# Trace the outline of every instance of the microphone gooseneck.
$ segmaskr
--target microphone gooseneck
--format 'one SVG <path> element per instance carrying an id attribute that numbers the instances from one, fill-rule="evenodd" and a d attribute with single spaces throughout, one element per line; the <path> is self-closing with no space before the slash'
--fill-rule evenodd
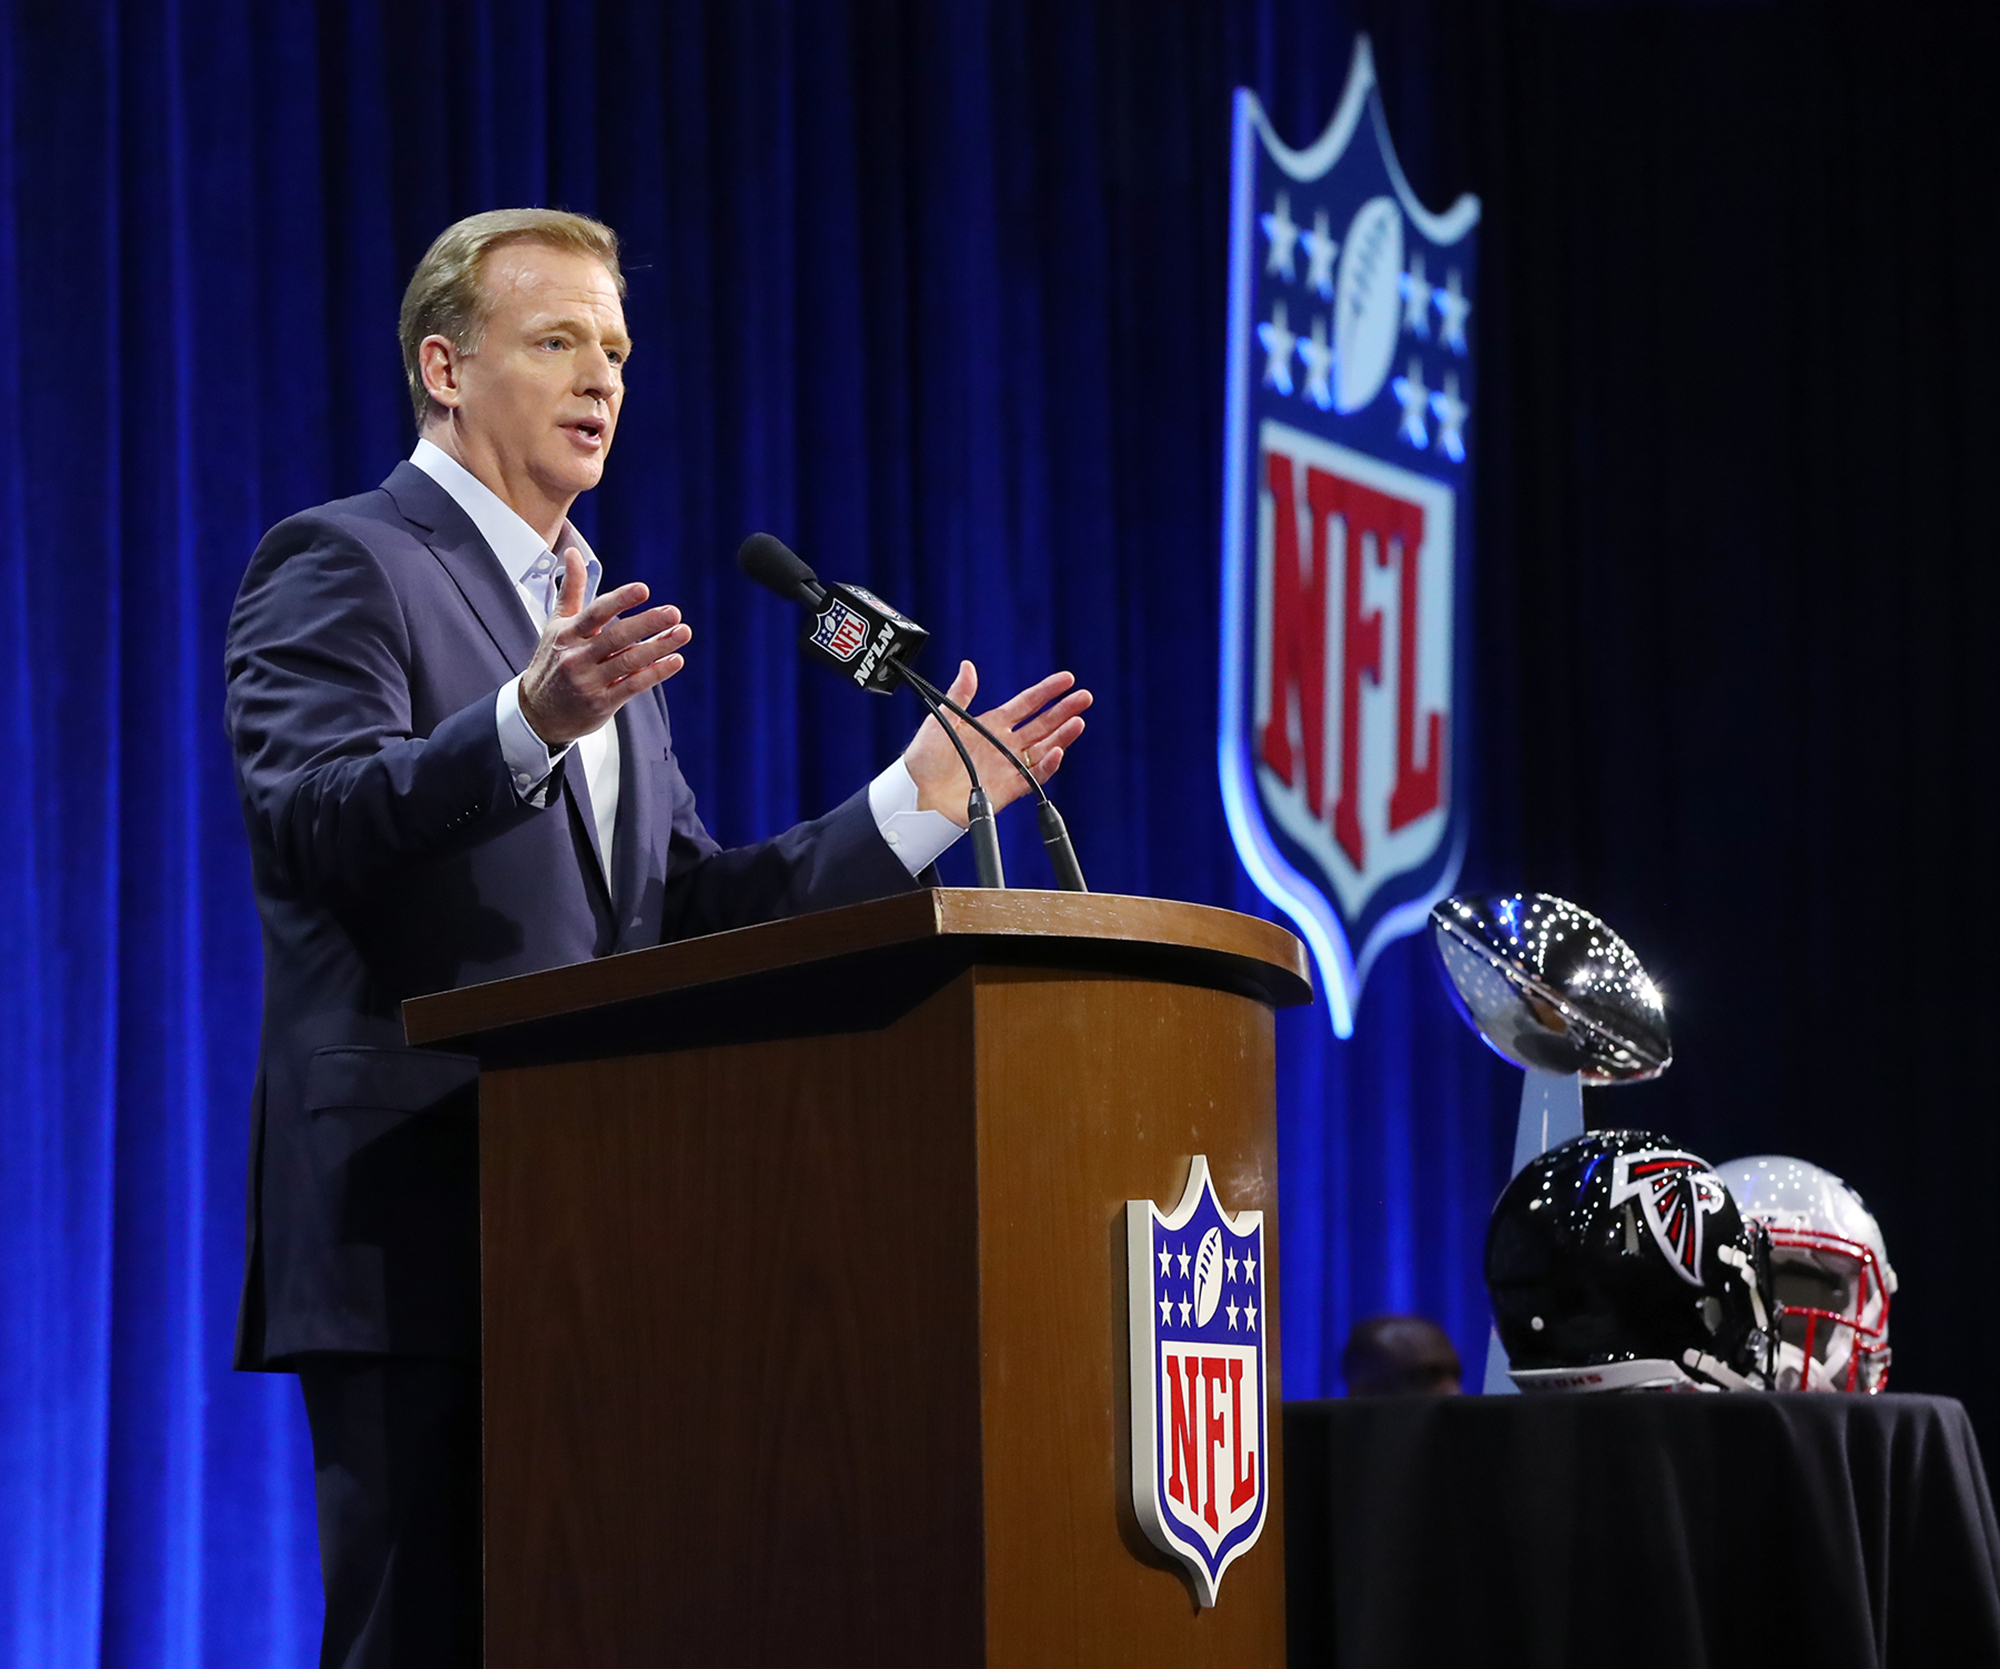
<path id="1" fill-rule="evenodd" d="M 1063 818 L 1030 767 L 984 723 L 896 657 L 889 661 L 935 712 L 940 706 L 964 720 L 1013 766 L 1037 796 L 1037 821 L 1061 891 L 1089 892 Z M 938 722 L 950 729 L 941 715 Z"/>
<path id="2" fill-rule="evenodd" d="M 982 887 L 1005 888 L 1005 883 L 997 837 L 997 827 L 990 799 L 979 778 L 969 752 L 927 688 L 913 683 L 912 687 L 929 708 L 933 716 L 961 758 L 971 785 L 968 801 L 968 832 L 972 840 L 978 884 Z"/>

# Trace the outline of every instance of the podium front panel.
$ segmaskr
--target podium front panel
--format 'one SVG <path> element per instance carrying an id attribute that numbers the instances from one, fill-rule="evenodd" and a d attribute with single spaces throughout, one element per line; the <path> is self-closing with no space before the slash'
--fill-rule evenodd
<path id="1" fill-rule="evenodd" d="M 882 1031 L 490 1073 L 481 1086 L 488 1665 L 501 1669 L 626 1669 L 635 1664 L 979 1663 L 982 1652 L 977 1233 L 970 1027 L 931 1010 L 970 1007 L 962 986 Z"/>

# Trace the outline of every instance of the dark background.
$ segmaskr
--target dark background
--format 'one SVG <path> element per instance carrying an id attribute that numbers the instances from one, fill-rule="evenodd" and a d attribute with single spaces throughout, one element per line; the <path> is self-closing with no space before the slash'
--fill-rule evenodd
<path id="1" fill-rule="evenodd" d="M 520 0 L 12 2 L 0 71 L 0 576 L 14 651 L 0 661 L 0 958 L 14 1040 L 0 1064 L 0 1665 L 306 1663 L 318 1615 L 308 1468 L 292 1382 L 228 1373 L 258 949 L 220 717 L 220 631 L 248 549 L 279 515 L 377 482 L 411 443 L 392 326 L 407 271 L 445 222 L 497 203 L 548 201 L 603 214 L 626 236 L 638 354 L 610 483 L 579 518 L 611 566 L 681 601 L 702 635 L 672 695 L 678 745 L 718 833 L 743 839 L 828 805 L 880 767 L 915 721 L 900 701 L 863 706 L 796 662 L 790 621 L 727 566 L 744 531 L 770 526 L 831 575 L 865 580 L 979 662 L 990 691 L 1071 664 L 1101 697 L 1060 789 L 1093 886 L 1261 909 L 1229 850 L 1212 765 L 1229 91 L 1252 85 L 1292 144 L 1317 135 L 1338 101 L 1357 28 L 1371 31 L 1392 135 L 1421 199 L 1483 198 L 1478 305 L 1475 824 L 1464 884 L 1568 895 L 1622 932 L 1666 991 L 1679 1059 L 1658 1084 L 1592 1094 L 1593 1121 L 1653 1125 L 1711 1158 L 1790 1151 L 1841 1171 L 1875 1206 L 1903 1284 L 1894 1317 L 1897 1386 L 1961 1396 L 1992 1440 L 2000 1350 L 1972 1310 L 1995 1142 L 1983 1041 L 1997 991 L 1975 913 L 1993 843 L 1990 510 L 1995 14 L 1972 6 L 1161 3 Z M 1510 1147 L 1518 1076 L 1471 1041 L 1413 939 L 1378 962 L 1344 1044 L 1315 1009 L 1280 1022 L 1284 1388 L 1330 1393 L 1347 1324 L 1383 1307 L 1437 1314 L 1476 1364 L 1485 1326 L 1478 1249 Z M 1013 878 L 1044 875 L 1028 821 L 1006 830 Z"/>

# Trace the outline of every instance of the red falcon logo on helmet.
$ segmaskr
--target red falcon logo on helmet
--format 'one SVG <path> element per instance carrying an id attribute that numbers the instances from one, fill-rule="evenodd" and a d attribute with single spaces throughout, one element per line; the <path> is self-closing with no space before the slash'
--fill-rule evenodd
<path id="1" fill-rule="evenodd" d="M 1654 1241 L 1678 1274 L 1691 1285 L 1702 1285 L 1703 1219 L 1719 1210 L 1728 1196 L 1726 1187 L 1705 1161 L 1687 1152 L 1652 1150 L 1620 1154 L 1615 1160 L 1609 1204 L 1614 1211 L 1624 1201 L 1636 1200 Z"/>

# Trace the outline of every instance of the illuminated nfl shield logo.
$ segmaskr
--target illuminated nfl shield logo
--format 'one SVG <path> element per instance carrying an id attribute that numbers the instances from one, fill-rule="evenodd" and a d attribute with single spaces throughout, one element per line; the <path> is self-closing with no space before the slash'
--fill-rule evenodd
<path id="1" fill-rule="evenodd" d="M 1240 857 L 1261 891 L 1296 920 L 1320 963 L 1335 1031 L 1346 1037 L 1367 970 L 1389 940 L 1418 929 L 1456 880 L 1464 852 L 1470 471 L 1478 434 L 1473 421 L 1477 199 L 1435 215 L 1415 199 L 1391 148 L 1365 37 L 1328 130 L 1305 151 L 1283 145 L 1250 91 L 1235 94 L 1223 552 L 1220 760 L 1224 805 Z"/>
<path id="2" fill-rule="evenodd" d="M 853 660 L 867 641 L 868 629 L 866 619 L 837 598 L 830 598 L 825 609 L 818 615 L 811 641 L 843 662 Z"/>
<path id="3" fill-rule="evenodd" d="M 1200 1605 L 1213 1607 L 1225 1571 L 1260 1538 L 1268 1503 L 1265 1268 L 1261 1211 L 1226 1215 L 1214 1191 L 1204 1156 L 1196 1155 L 1180 1203 L 1165 1217 L 1150 1200 L 1127 1202 L 1132 1469 L 1134 1509 L 1148 1538 L 1187 1567 Z"/>

